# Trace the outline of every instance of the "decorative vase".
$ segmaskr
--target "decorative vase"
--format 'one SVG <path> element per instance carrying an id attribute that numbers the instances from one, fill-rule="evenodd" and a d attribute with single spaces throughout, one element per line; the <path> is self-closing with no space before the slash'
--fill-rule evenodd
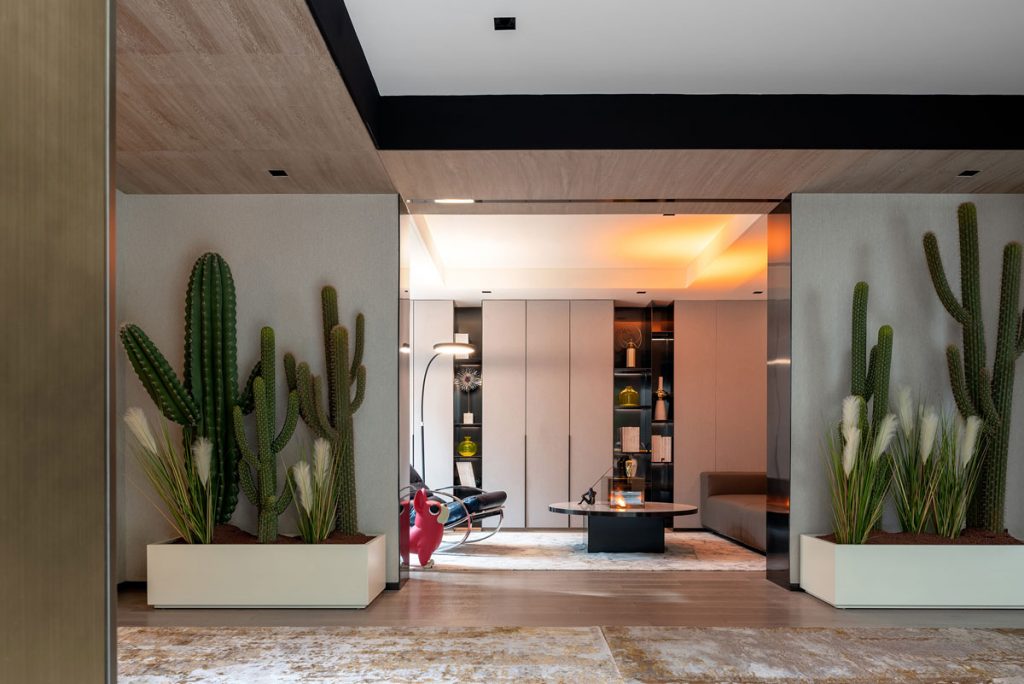
<path id="1" fill-rule="evenodd" d="M 628 385 L 620 391 L 618 397 L 618 405 L 621 407 L 639 407 L 639 393 L 630 385 Z"/>
<path id="2" fill-rule="evenodd" d="M 631 479 L 635 477 L 637 470 L 637 461 L 632 458 L 628 458 L 624 464 L 626 477 Z"/>
<path id="3" fill-rule="evenodd" d="M 658 382 L 658 388 L 656 392 L 657 399 L 655 403 L 653 417 L 653 421 L 667 421 L 667 405 L 665 399 L 669 394 L 663 389 L 663 377 L 659 375 Z"/>
<path id="4" fill-rule="evenodd" d="M 471 457 L 476 455 L 478 451 L 478 446 L 469 435 L 467 434 L 457 446 L 457 453 L 462 457 Z"/>
<path id="5" fill-rule="evenodd" d="M 631 342 L 629 342 L 626 348 L 626 368 L 636 368 L 636 346 Z"/>

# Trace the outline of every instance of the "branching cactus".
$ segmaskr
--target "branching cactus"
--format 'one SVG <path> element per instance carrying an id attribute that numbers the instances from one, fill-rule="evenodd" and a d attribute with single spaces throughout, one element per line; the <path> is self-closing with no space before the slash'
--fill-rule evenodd
<path id="1" fill-rule="evenodd" d="M 1003 532 L 1006 489 L 1006 476 L 1012 409 L 1012 398 L 1016 360 L 1024 353 L 1024 311 L 1020 310 L 1022 246 L 1017 242 L 1008 242 L 1003 251 L 1000 300 L 995 357 L 991 372 L 987 367 L 984 325 L 982 316 L 977 212 L 974 203 L 963 203 L 958 209 L 961 280 L 961 295 L 959 299 L 952 292 L 945 273 L 936 236 L 931 232 L 926 233 L 923 240 L 926 259 L 934 287 L 943 306 L 963 328 L 963 354 L 955 344 L 947 347 L 947 364 L 953 395 L 959 411 L 963 416 L 977 415 L 984 420 L 986 428 L 983 444 L 984 458 L 980 479 L 968 512 L 967 525 L 996 532 Z"/>
<path id="2" fill-rule="evenodd" d="M 878 426 L 888 412 L 890 376 L 893 342 L 893 331 L 890 325 L 884 325 L 879 328 L 876 344 L 867 353 L 867 336 L 866 323 L 869 288 L 866 282 L 857 282 L 854 290 L 852 312 L 852 351 L 851 394 L 863 397 L 861 428 L 867 433 L 867 404 L 872 401 L 872 413 L 871 426 Z"/>
<path id="3" fill-rule="evenodd" d="M 253 382 L 253 388 L 256 423 L 256 446 L 251 448 L 246 438 L 243 414 L 240 407 L 235 407 L 233 417 L 234 431 L 242 456 L 239 469 L 239 480 L 242 490 L 258 512 L 258 538 L 260 543 L 273 543 L 277 539 L 278 518 L 292 502 L 292 489 L 286 485 L 279 495 L 277 481 L 277 456 L 292 437 L 298 420 L 298 396 L 294 390 L 289 392 L 285 419 L 280 431 L 274 436 L 274 425 L 276 421 L 276 374 L 274 330 L 265 326 L 261 331 L 261 350 L 260 373 Z"/>
<path id="4" fill-rule="evenodd" d="M 216 521 L 221 524 L 229 520 L 237 504 L 238 480 L 236 469 L 237 449 L 231 424 L 233 411 L 237 406 L 247 413 L 252 410 L 252 382 L 258 371 L 258 365 L 251 375 L 242 396 L 238 395 L 236 352 L 236 312 L 235 289 L 228 263 L 219 255 L 208 253 L 201 256 L 193 266 L 186 293 L 183 379 L 178 378 L 161 352 L 139 326 L 129 323 L 121 327 L 120 336 L 131 365 L 153 401 L 167 419 L 182 426 L 184 443 L 188 447 L 199 437 L 206 437 L 214 445 L 210 479 L 215 483 Z"/>
<path id="5" fill-rule="evenodd" d="M 322 314 L 327 372 L 327 396 L 325 409 L 323 383 L 321 377 L 312 375 L 308 363 L 297 364 L 291 354 L 285 356 L 285 367 L 290 389 L 298 391 L 302 418 L 315 436 L 328 440 L 338 461 L 336 472 L 339 500 L 336 518 L 336 529 L 345 534 L 356 534 L 358 529 L 356 497 L 353 416 L 360 407 L 365 396 L 366 369 L 362 363 L 364 346 L 364 317 L 361 313 L 356 316 L 354 348 L 350 356 L 349 346 L 350 336 L 347 328 L 339 324 L 338 302 L 336 289 L 328 285 L 322 289 Z"/>

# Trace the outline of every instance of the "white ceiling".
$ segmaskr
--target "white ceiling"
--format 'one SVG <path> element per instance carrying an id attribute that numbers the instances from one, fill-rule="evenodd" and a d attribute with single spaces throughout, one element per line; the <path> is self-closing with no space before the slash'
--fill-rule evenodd
<path id="1" fill-rule="evenodd" d="M 482 299 L 612 299 L 623 303 L 644 304 L 652 300 L 697 299 L 752 299 L 754 290 L 764 290 L 767 257 L 765 223 L 761 215 L 443 215 L 417 216 L 407 260 L 411 299 L 452 299 L 462 304 L 476 304 Z"/>
<path id="2" fill-rule="evenodd" d="M 347 0 L 346 4 L 382 95 L 544 94 L 619 93 L 743 94 L 752 93 L 1024 94 L 1024 0 L 666 0 Z M 494 32 L 492 18 L 498 16 L 517 16 L 517 31 Z"/>

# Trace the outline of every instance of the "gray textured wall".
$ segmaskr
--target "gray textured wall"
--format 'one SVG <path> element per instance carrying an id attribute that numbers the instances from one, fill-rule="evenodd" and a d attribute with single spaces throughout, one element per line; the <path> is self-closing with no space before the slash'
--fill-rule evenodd
<path id="1" fill-rule="evenodd" d="M 141 324 L 177 370 L 181 370 L 184 290 L 193 260 L 205 251 L 218 251 L 229 261 L 237 288 L 239 381 L 243 381 L 258 356 L 260 326 L 269 325 L 275 328 L 279 361 L 290 350 L 320 373 L 324 372 L 319 289 L 326 283 L 339 289 L 342 321 L 351 325 L 358 310 L 366 313 L 366 360 L 368 382 L 365 402 L 355 419 L 359 519 L 363 533 L 388 533 L 389 581 L 398 580 L 397 540 L 398 422 L 398 201 L 394 195 L 150 196 L 118 194 L 118 225 L 117 320 Z M 118 534 L 122 580 L 145 580 L 145 544 L 173 536 L 140 487 L 146 483 L 124 451 L 124 430 L 118 422 L 118 440 L 121 481 Z M 156 411 L 119 348 L 117 356 L 117 390 L 119 415 L 129 406 L 142 406 L 154 420 Z M 280 460 L 284 465 L 294 462 L 299 447 L 310 442 L 309 432 L 302 425 Z M 255 513 L 242 495 L 233 522 L 254 530 Z M 294 532 L 294 508 L 282 518 L 281 532 Z M 283 413 L 285 384 L 279 381 L 278 410 Z"/>
<path id="2" fill-rule="evenodd" d="M 850 365 L 850 307 L 853 285 L 863 279 L 871 285 L 868 319 L 869 338 L 873 339 L 880 324 L 890 323 L 894 328 L 893 392 L 898 383 L 909 384 L 930 401 L 953 408 L 943 353 L 947 343 L 960 343 L 960 329 L 943 309 L 931 286 L 921 246 L 922 235 L 929 229 L 937 234 L 953 290 L 959 294 L 959 253 L 957 239 L 956 206 L 967 200 L 978 205 L 984 312 L 990 355 L 994 349 L 1002 248 L 1007 241 L 1024 239 L 1024 195 L 794 195 L 792 219 L 792 266 L 793 292 L 791 578 L 798 582 L 799 533 L 823 533 L 830 529 L 829 497 L 823 457 L 823 441 L 827 421 L 838 417 L 841 399 L 848 393 Z M 1007 522 L 1012 534 L 1024 535 L 1024 406 L 1024 374 L 1018 366 L 1008 479 Z"/>

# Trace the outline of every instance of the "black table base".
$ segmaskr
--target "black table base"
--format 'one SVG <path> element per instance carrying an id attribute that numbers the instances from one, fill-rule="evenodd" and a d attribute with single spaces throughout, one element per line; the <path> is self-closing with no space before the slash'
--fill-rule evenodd
<path id="1" fill-rule="evenodd" d="M 638 517 L 592 516 L 588 520 L 588 552 L 634 552 L 665 553 L 665 523 L 662 517 Z"/>

